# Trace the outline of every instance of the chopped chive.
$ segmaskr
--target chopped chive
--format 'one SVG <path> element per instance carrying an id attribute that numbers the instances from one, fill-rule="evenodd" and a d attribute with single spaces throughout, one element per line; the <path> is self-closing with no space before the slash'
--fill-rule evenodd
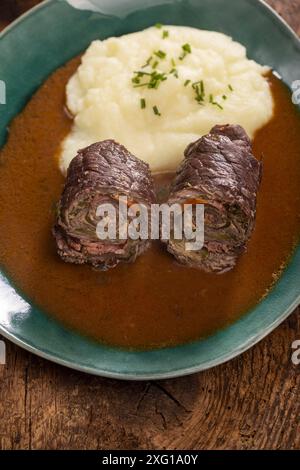
<path id="1" fill-rule="evenodd" d="M 150 65 L 151 62 L 153 58 L 151 55 L 147 60 L 146 63 L 141 67 L 143 68 L 148 67 L 146 66 Z"/>
<path id="2" fill-rule="evenodd" d="M 157 105 L 153 106 L 153 111 L 155 115 L 161 116 L 161 113 L 159 111 L 157 106 L 155 106 Z"/>
<path id="3" fill-rule="evenodd" d="M 161 29 L 163 25 L 160 23 L 156 23 L 155 26 L 157 29 Z"/>
<path id="4" fill-rule="evenodd" d="M 228 87 L 230 91 L 234 91 L 234 90 L 231 84 L 229 84 Z"/>
<path id="5" fill-rule="evenodd" d="M 190 44 L 187 43 L 183 45 L 182 48 L 185 52 L 190 53 L 191 53 L 191 48 Z"/>
<path id="6" fill-rule="evenodd" d="M 171 64 L 174 68 L 176 65 L 176 63 L 173 57 L 171 60 Z"/>
<path id="7" fill-rule="evenodd" d="M 134 85 L 134 89 L 135 88 L 141 87 L 148 86 L 148 83 L 141 83 L 143 84 L 138 84 Z"/>
<path id="8" fill-rule="evenodd" d="M 222 110 L 224 109 L 220 104 L 215 101 L 213 96 L 211 93 L 209 97 L 209 102 L 213 105 L 218 107 L 218 108 Z"/>
<path id="9" fill-rule="evenodd" d="M 166 57 L 166 53 L 164 51 L 158 50 L 159 51 L 155 51 L 154 54 L 161 59 L 165 59 Z"/>
<path id="10" fill-rule="evenodd" d="M 189 85 L 188 84 L 192 81 L 188 79 L 186 81 L 185 79 L 184 85 L 185 87 Z"/>
<path id="11" fill-rule="evenodd" d="M 165 30 L 164 30 L 162 34 L 162 39 L 164 39 L 168 37 L 169 37 L 169 31 Z"/>
<path id="12" fill-rule="evenodd" d="M 152 64 L 152 68 L 154 69 L 158 66 L 159 62 L 157 61 L 156 61 Z"/>
<path id="13" fill-rule="evenodd" d="M 138 76 L 138 77 L 149 76 L 152 74 L 150 72 L 138 71 L 137 71 L 132 72 Z"/>
<path id="14" fill-rule="evenodd" d="M 178 71 L 176 68 L 174 68 L 170 70 L 169 74 L 173 74 L 176 78 L 179 78 Z"/>
<path id="15" fill-rule="evenodd" d="M 222 96 L 223 100 L 227 100 L 227 96 L 225 95 Z"/>
<path id="16" fill-rule="evenodd" d="M 200 84 L 201 94 L 204 95 L 205 95 L 204 83 L 202 79 L 200 82 Z"/>
<path id="17" fill-rule="evenodd" d="M 140 71 L 135 71 L 134 73 L 136 76 L 132 78 L 132 82 L 133 82 L 135 88 L 139 87 L 143 87 L 145 86 L 149 88 L 150 89 L 157 89 L 161 83 L 162 82 L 166 80 L 167 80 L 167 74 L 165 73 L 160 73 L 155 70 L 151 73 Z M 149 81 L 141 83 L 141 78 L 147 76 L 145 77 L 149 77 Z"/>
<path id="18" fill-rule="evenodd" d="M 202 105 L 204 101 L 205 97 L 205 88 L 203 80 L 197 82 L 194 82 L 192 85 L 193 90 L 194 90 L 196 95 L 195 99 L 198 103 L 198 104 Z"/>
<path id="19" fill-rule="evenodd" d="M 141 109 L 145 109 L 146 107 L 146 101 L 143 97 L 140 101 Z"/>

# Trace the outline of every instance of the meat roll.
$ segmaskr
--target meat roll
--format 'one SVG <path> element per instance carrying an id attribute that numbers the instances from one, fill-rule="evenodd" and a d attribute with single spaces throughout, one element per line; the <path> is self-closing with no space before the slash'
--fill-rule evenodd
<path id="1" fill-rule="evenodd" d="M 64 261 L 80 264 L 87 263 L 104 271 L 115 266 L 121 262 L 133 262 L 136 257 L 147 249 L 149 241 L 140 239 L 121 239 L 118 229 L 115 239 L 99 239 L 97 232 L 97 226 L 99 219 L 97 211 L 99 206 L 108 203 L 113 204 L 118 215 L 118 205 L 120 196 L 127 196 L 128 204 L 142 204 L 148 208 L 155 198 L 152 177 L 148 165 L 134 156 L 123 146 L 111 140 L 107 140 L 90 145 L 84 149 L 80 150 L 69 166 L 65 186 L 58 206 L 56 223 L 53 230 L 59 254 Z M 116 226 L 119 227 L 118 220 Z"/>
<path id="2" fill-rule="evenodd" d="M 167 242 L 167 248 L 181 263 L 210 272 L 222 273 L 232 269 L 235 265 L 239 255 L 245 251 L 247 243 L 254 229 L 256 213 L 256 200 L 262 172 L 262 164 L 253 156 L 251 142 L 243 128 L 236 125 L 214 126 L 209 134 L 201 138 L 187 147 L 184 154 L 185 158 L 178 170 L 170 191 L 169 204 L 177 203 L 204 204 L 204 245 L 202 249 L 197 251 L 187 251 L 185 240 L 175 240 L 172 236 Z"/>

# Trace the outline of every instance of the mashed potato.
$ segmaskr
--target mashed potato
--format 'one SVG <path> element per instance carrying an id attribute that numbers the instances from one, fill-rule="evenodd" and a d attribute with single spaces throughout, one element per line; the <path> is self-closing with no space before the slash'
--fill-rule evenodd
<path id="1" fill-rule="evenodd" d="M 149 163 L 153 172 L 174 171 L 182 159 L 185 146 L 208 132 L 216 124 L 241 124 L 252 138 L 255 132 L 270 120 L 273 110 L 272 96 L 267 80 L 264 75 L 269 69 L 247 59 L 245 47 L 220 33 L 175 26 L 150 27 L 140 32 L 93 42 L 83 56 L 81 64 L 67 86 L 67 105 L 74 117 L 74 123 L 70 133 L 63 142 L 60 163 L 61 170 L 65 173 L 71 160 L 79 149 L 99 140 L 114 139 L 125 146 L 136 156 Z M 142 85 L 153 80 L 153 72 L 165 80 L 158 79 L 154 89 Z M 149 75 L 137 75 L 138 70 Z"/>

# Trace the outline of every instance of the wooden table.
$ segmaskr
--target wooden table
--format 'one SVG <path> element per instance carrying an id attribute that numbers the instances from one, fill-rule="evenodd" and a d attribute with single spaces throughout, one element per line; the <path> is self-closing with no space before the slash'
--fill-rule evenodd
<path id="1" fill-rule="evenodd" d="M 211 370 L 188 377 L 158 382 L 138 383 L 129 383 L 93 377 L 58 366 L 30 354 L 6 341 L 7 351 L 7 365 L 0 368 L 0 448 L 5 449 L 243 449 L 300 449 L 300 400 L 300 366 L 294 366 L 291 361 L 291 343 L 300 337 L 300 317 L 298 309 L 287 321 L 258 345 L 231 362 Z M 300 33 L 300 0 L 269 0 L 270 4 Z M 1 0 L 0 13 L 0 26 L 8 22 L 38 1 L 34 0 Z"/>

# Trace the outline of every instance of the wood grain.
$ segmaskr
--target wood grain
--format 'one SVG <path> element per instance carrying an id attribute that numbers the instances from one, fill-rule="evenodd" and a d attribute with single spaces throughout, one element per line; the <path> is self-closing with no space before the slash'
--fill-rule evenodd
<path id="1" fill-rule="evenodd" d="M 300 449 L 300 404 L 299 400 L 300 384 L 299 374 L 300 366 L 294 366 L 291 361 L 291 343 L 300 337 L 300 318 L 299 309 L 267 338 L 254 348 L 231 362 L 206 372 L 183 378 L 158 382 L 130 383 L 98 378 L 75 372 L 43 360 L 24 351 L 7 341 L 7 364 L 0 367 L 0 449 L 211 449 Z M 300 33 L 300 0 L 268 0 L 270 4 Z M 6 24 L 38 0 L 1 0 L 0 25 Z"/>

